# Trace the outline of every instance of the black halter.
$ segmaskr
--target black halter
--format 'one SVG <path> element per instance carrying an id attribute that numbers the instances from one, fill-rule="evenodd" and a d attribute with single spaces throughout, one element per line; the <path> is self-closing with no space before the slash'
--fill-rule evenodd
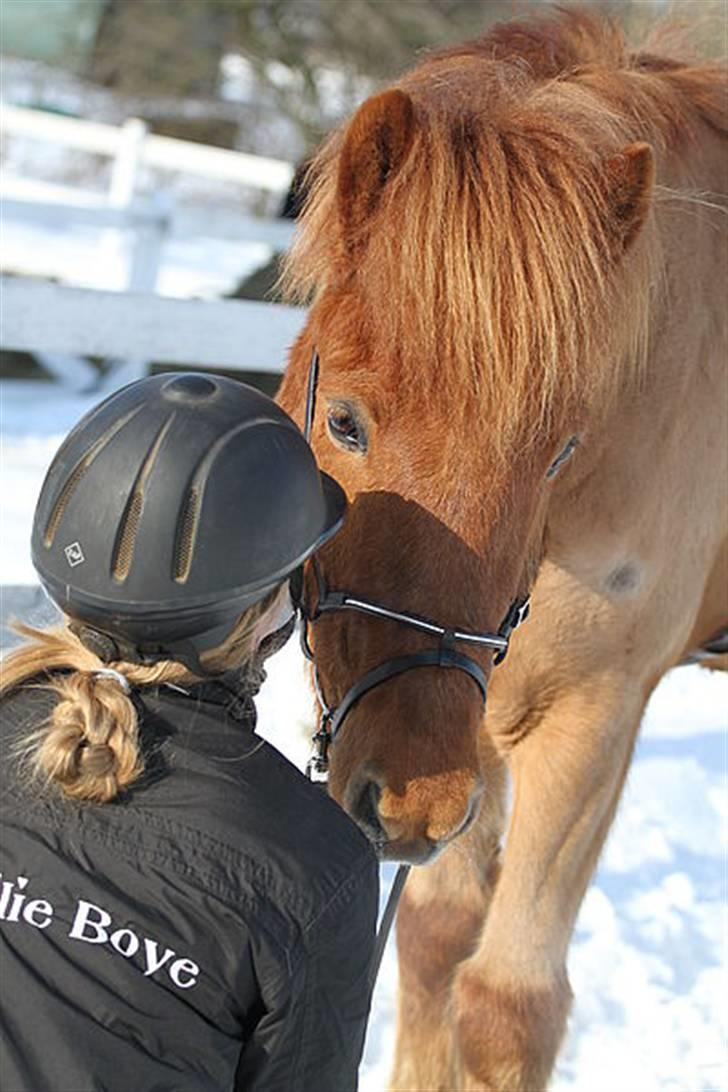
<path id="1" fill-rule="evenodd" d="M 496 633 L 471 631 L 445 627 L 429 619 L 404 611 L 396 611 L 376 602 L 346 592 L 329 590 L 315 555 L 312 561 L 318 592 L 315 607 L 301 601 L 302 626 L 301 639 L 303 652 L 313 665 L 313 678 L 321 713 L 318 729 L 313 738 L 314 752 L 308 764 L 307 773 L 312 781 L 326 780 L 328 773 L 328 752 L 350 710 L 366 694 L 380 684 L 409 670 L 419 667 L 455 668 L 464 672 L 474 681 L 485 704 L 487 681 L 482 668 L 470 657 L 455 649 L 456 642 L 494 649 L 494 665 L 502 662 L 507 652 L 512 631 L 527 617 L 529 606 L 528 597 L 514 599 Z M 308 626 L 326 614 L 346 610 L 355 611 L 369 616 L 388 619 L 440 638 L 437 647 L 393 658 L 370 670 L 351 686 L 334 710 L 326 702 L 308 638 Z M 304 434 L 310 442 L 314 416 L 319 366 L 318 353 L 314 349 L 308 380 Z"/>

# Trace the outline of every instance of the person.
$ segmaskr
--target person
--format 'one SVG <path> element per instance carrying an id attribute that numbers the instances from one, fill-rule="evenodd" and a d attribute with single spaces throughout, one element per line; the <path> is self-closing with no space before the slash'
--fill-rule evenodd
<path id="1" fill-rule="evenodd" d="M 64 615 L 63 627 L 43 630 L 21 627 L 25 640 L 3 663 L 0 888 L 0 1085 L 5 1092 L 219 1092 L 344 1092 L 355 1089 L 368 1012 L 378 897 L 377 859 L 371 845 L 338 805 L 253 732 L 264 659 L 289 636 L 295 618 L 289 588 L 305 560 L 340 528 L 347 503 L 339 485 L 319 469 L 301 432 L 281 408 L 260 392 L 224 377 L 191 373 L 142 379 L 111 396 L 75 426 L 50 465 L 35 511 L 31 553 L 42 584 Z"/>

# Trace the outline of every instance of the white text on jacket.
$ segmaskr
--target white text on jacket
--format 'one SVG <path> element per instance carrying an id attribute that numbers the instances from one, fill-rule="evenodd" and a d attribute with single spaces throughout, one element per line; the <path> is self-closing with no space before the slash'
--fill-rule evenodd
<path id="1" fill-rule="evenodd" d="M 110 914 L 100 906 L 79 898 L 74 910 L 70 928 L 66 934 L 69 940 L 90 944 L 106 946 L 123 958 L 134 959 L 134 964 L 148 977 L 161 973 L 166 974 L 176 987 L 183 990 L 190 989 L 197 984 L 200 968 L 192 959 L 178 956 L 174 950 L 128 927 L 115 928 Z M 24 924 L 43 931 L 54 925 L 54 907 L 46 898 L 28 898 L 28 877 L 18 876 L 15 881 L 4 880 L 0 886 L 0 922 Z"/>

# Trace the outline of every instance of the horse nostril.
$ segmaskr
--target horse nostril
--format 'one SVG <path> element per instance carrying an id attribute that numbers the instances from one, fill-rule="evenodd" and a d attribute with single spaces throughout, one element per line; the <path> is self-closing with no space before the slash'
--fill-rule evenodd
<path id="1" fill-rule="evenodd" d="M 386 840 L 386 836 L 380 821 L 378 808 L 381 795 L 381 787 L 374 781 L 367 781 L 355 801 L 352 810 L 353 817 L 357 823 L 365 832 L 371 840 L 380 843 Z"/>
<path id="2" fill-rule="evenodd" d="M 457 828 L 450 834 L 450 839 L 454 839 L 467 831 L 473 824 L 478 815 L 483 794 L 482 784 L 473 794 L 470 799 L 464 818 Z"/>

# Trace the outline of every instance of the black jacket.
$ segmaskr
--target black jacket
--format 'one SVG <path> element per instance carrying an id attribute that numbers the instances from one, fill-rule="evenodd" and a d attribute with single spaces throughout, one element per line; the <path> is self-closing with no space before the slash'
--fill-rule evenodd
<path id="1" fill-rule="evenodd" d="M 345 1092 L 355 1088 L 370 1000 L 369 978 L 378 903 L 378 863 L 368 842 L 342 810 L 251 730 L 250 708 L 227 708 L 228 693 L 213 685 L 186 694 L 168 687 L 144 692 L 142 736 L 148 771 L 123 801 L 102 806 L 73 804 L 28 785 L 14 756 L 14 742 L 49 713 L 51 699 L 46 691 L 19 691 L 0 706 L 3 751 L 0 776 L 0 1092 Z"/>

